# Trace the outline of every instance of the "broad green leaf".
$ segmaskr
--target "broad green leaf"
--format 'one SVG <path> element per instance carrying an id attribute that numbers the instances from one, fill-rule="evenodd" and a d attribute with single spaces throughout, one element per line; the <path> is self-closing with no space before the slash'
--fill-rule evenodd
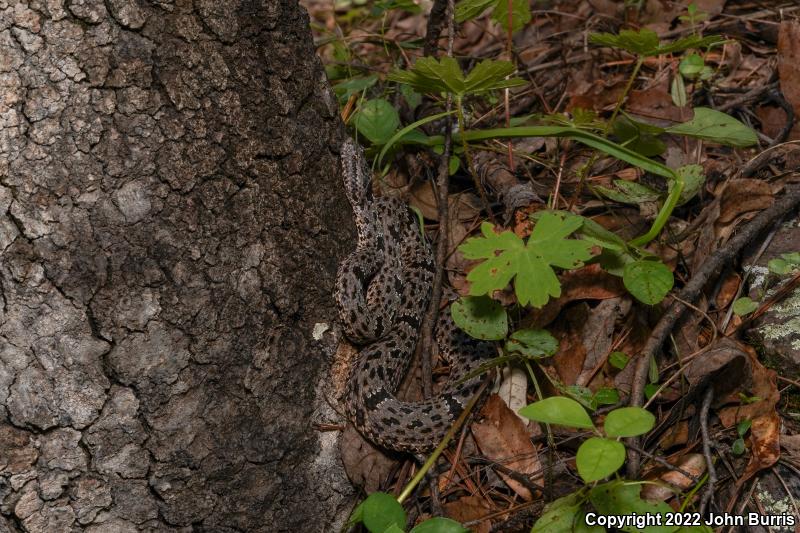
<path id="1" fill-rule="evenodd" d="M 512 7 L 511 22 L 513 33 L 527 25 L 531 19 L 530 5 L 528 0 L 511 0 Z M 508 9 L 509 0 L 497 0 L 491 18 L 500 25 L 507 33 L 509 24 Z"/>
<path id="2" fill-rule="evenodd" d="M 372 533 L 384 533 L 393 525 L 403 530 L 406 522 L 406 514 L 403 508 L 392 495 L 380 492 L 376 492 L 369 495 L 355 510 L 350 519 L 350 523 L 356 523 L 361 522 Z"/>
<path id="3" fill-rule="evenodd" d="M 627 290 L 641 302 L 652 305 L 660 302 L 672 288 L 674 281 L 673 275 L 667 266 L 660 262 L 655 261 L 639 260 L 625 265 L 623 273 L 623 282 Z"/>
<path id="4" fill-rule="evenodd" d="M 666 522 L 662 515 L 674 512 L 670 506 L 664 502 L 651 503 L 640 498 L 641 484 L 624 481 L 616 480 L 596 486 L 589 491 L 589 499 L 597 512 L 606 515 L 628 515 L 635 513 L 640 515 L 647 514 L 662 514 L 661 524 Z M 638 529 L 632 526 L 625 526 L 623 530 L 630 533 L 674 533 L 679 527 L 669 526 L 649 526 L 643 529 Z"/>
<path id="5" fill-rule="evenodd" d="M 667 128 L 668 133 L 688 136 L 735 147 L 745 147 L 755 145 L 757 141 L 756 133 L 750 128 L 729 115 L 709 108 L 697 107 L 694 111 L 694 117 L 690 121 Z"/>
<path id="6" fill-rule="evenodd" d="M 396 525 L 397 524 L 392 524 L 382 533 L 404 533 L 404 530 Z"/>
<path id="7" fill-rule="evenodd" d="M 333 87 L 335 93 L 340 101 L 347 101 L 351 95 L 361 92 L 375 84 L 379 78 L 373 74 L 369 76 L 360 78 L 352 78 L 338 84 Z"/>
<path id="8" fill-rule="evenodd" d="M 624 352 L 618 351 L 613 351 L 609 356 L 608 360 L 611 365 L 616 368 L 621 370 L 625 368 L 630 358 Z"/>
<path id="9" fill-rule="evenodd" d="M 553 396 L 528 405 L 519 410 L 520 415 L 535 421 L 566 426 L 568 427 L 590 429 L 594 427 L 590 418 L 583 407 L 576 401 L 572 399 L 560 396 Z"/>
<path id="10" fill-rule="evenodd" d="M 621 277 L 624 275 L 624 270 L 626 265 L 635 261 L 635 258 L 625 251 L 618 251 L 611 249 L 604 249 L 596 258 L 597 261 L 605 271 L 613 275 Z"/>
<path id="11" fill-rule="evenodd" d="M 752 421 L 749 419 L 745 419 L 737 424 L 737 434 L 742 438 L 752 426 Z"/>
<path id="12" fill-rule="evenodd" d="M 531 533 L 572 533 L 577 514 L 580 512 L 581 504 L 574 504 L 572 505 L 562 505 L 544 512 L 531 529 Z"/>
<path id="13" fill-rule="evenodd" d="M 582 266 L 583 262 L 591 258 L 591 244 L 584 241 L 565 238 L 583 224 L 580 217 L 565 217 L 552 213 L 545 213 L 539 218 L 527 243 L 509 230 L 496 235 L 491 224 L 484 222 L 481 227 L 482 237 L 469 238 L 459 249 L 467 259 L 486 259 L 471 270 L 467 277 L 470 282 L 470 295 L 481 295 L 505 288 L 513 277 L 516 296 L 521 305 L 543 306 L 551 296 L 558 297 L 561 293 L 560 283 L 552 267 L 575 268 Z"/>
<path id="14" fill-rule="evenodd" d="M 625 461 L 625 448 L 623 444 L 615 440 L 597 437 L 590 437 L 579 448 L 576 455 L 576 464 L 579 475 L 587 484 L 607 477 L 617 471 Z"/>
<path id="15" fill-rule="evenodd" d="M 640 407 L 623 407 L 612 411 L 607 415 L 604 424 L 604 430 L 607 436 L 612 437 L 633 437 L 645 434 L 653 428 L 655 424 L 655 419 L 654 415 L 645 409 Z"/>
<path id="16" fill-rule="evenodd" d="M 544 330 L 523 329 L 515 331 L 505 345 L 506 352 L 517 352 L 529 357 L 545 357 L 554 355 L 558 349 L 559 345 L 558 340 L 553 337 L 548 331 Z"/>
<path id="17" fill-rule="evenodd" d="M 435 517 L 424 521 L 413 528 L 409 533 L 469 533 L 470 531 L 462 526 L 460 523 L 451 519 L 442 517 Z"/>
<path id="18" fill-rule="evenodd" d="M 557 387 L 563 392 L 580 403 L 581 405 L 590 410 L 594 411 L 597 407 L 596 400 L 591 390 L 587 387 L 576 385 L 570 385 L 563 387 Z"/>
<path id="19" fill-rule="evenodd" d="M 705 63 L 702 56 L 696 53 L 692 53 L 683 57 L 679 65 L 679 71 L 682 76 L 690 80 L 697 78 L 705 66 Z"/>
<path id="20" fill-rule="evenodd" d="M 739 437 L 733 443 L 731 447 L 731 451 L 736 455 L 741 455 L 745 452 L 746 448 L 745 442 L 744 442 L 743 438 Z"/>
<path id="21" fill-rule="evenodd" d="M 658 383 L 648 383 L 644 389 L 645 397 L 649 400 L 657 393 L 660 386 Z"/>
<path id="22" fill-rule="evenodd" d="M 455 12 L 455 18 L 457 22 L 463 22 L 477 17 L 483 13 L 487 9 L 495 4 L 498 0 L 462 0 L 456 5 Z"/>
<path id="23" fill-rule="evenodd" d="M 475 338 L 485 340 L 499 340 L 506 337 L 508 329 L 508 321 L 506 311 L 500 303 L 486 296 L 469 296 L 460 298 L 451 305 L 451 314 L 454 322 L 469 335 Z"/>
<path id="24" fill-rule="evenodd" d="M 756 310 L 759 306 L 759 304 L 748 297 L 741 297 L 736 300 L 733 305 L 733 311 L 736 315 L 740 316 L 744 316 L 749 314 Z"/>
<path id="25" fill-rule="evenodd" d="M 624 250 L 628 247 L 623 239 L 614 233 L 608 230 L 596 222 L 588 218 L 584 218 L 582 227 L 578 231 L 583 238 L 605 249 L 620 251 Z"/>
<path id="26" fill-rule="evenodd" d="M 800 265 L 800 252 L 784 253 L 778 258 L 771 259 L 767 265 L 770 272 L 781 275 L 789 274 Z"/>
<path id="27" fill-rule="evenodd" d="M 375 145 L 383 145 L 390 139 L 400 125 L 400 119 L 397 110 L 387 101 L 383 99 L 373 99 L 366 102 L 360 107 L 354 118 L 354 124 L 357 130 Z"/>
<path id="28" fill-rule="evenodd" d="M 679 197 L 678 205 L 683 205 L 694 197 L 700 190 L 705 182 L 704 168 L 700 165 L 693 164 L 679 167 L 676 171 L 682 178 L 684 182 L 684 187 Z M 670 182 L 670 188 L 673 186 L 674 182 Z"/>
<path id="29" fill-rule="evenodd" d="M 600 186 L 595 186 L 594 189 L 599 191 L 605 196 L 614 201 L 628 204 L 637 205 L 646 202 L 653 202 L 657 200 L 661 197 L 661 193 L 647 186 L 634 182 L 619 179 L 613 180 L 616 190 Z"/>
<path id="30" fill-rule="evenodd" d="M 594 395 L 594 400 L 597 405 L 614 405 L 620 401 L 620 395 L 617 389 L 608 387 L 605 387 L 598 389 Z"/>
<path id="31" fill-rule="evenodd" d="M 664 132 L 662 128 L 650 125 L 643 122 L 637 121 L 621 113 L 613 123 L 613 133 L 623 145 L 647 157 L 659 155 L 665 151 L 666 145 L 656 136 Z"/>

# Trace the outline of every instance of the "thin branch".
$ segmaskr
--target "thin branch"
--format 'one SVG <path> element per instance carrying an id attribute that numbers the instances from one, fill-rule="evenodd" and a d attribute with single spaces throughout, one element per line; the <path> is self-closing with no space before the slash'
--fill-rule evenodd
<path id="1" fill-rule="evenodd" d="M 708 281 L 725 265 L 730 263 L 741 251 L 744 247 L 775 222 L 800 205 L 800 187 L 787 188 L 786 194 L 770 207 L 760 213 L 723 247 L 713 254 L 678 293 L 679 299 L 690 302 L 695 301 Z M 632 406 L 641 406 L 644 399 L 644 390 L 648 377 L 650 361 L 660 349 L 686 308 L 684 304 L 676 300 L 670 305 L 653 330 L 637 360 L 632 385 L 629 403 Z M 635 479 L 638 475 L 640 456 L 634 449 L 629 448 L 627 472 L 630 478 Z M 633 439 L 632 443 L 638 446 L 638 439 Z"/>
<path id="2" fill-rule="evenodd" d="M 702 438 L 703 452 L 708 472 L 708 481 L 701 500 L 700 510 L 700 514 L 704 515 L 708 505 L 713 499 L 717 481 L 718 481 L 713 459 L 711 455 L 711 440 L 708 427 L 709 410 L 714 396 L 714 390 L 713 386 L 708 386 L 703 399 L 700 415 L 700 422 Z"/>

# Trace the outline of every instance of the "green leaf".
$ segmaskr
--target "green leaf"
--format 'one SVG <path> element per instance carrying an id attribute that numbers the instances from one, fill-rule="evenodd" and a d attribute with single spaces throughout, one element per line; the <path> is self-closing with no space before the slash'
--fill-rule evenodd
<path id="1" fill-rule="evenodd" d="M 487 60 L 480 61 L 470 72 L 465 79 L 465 94 L 473 94 L 501 88 L 512 87 L 526 84 L 526 81 L 518 78 L 504 79 L 512 74 L 516 69 L 513 63 L 506 61 Z"/>
<path id="2" fill-rule="evenodd" d="M 737 425 L 737 434 L 742 438 L 749 430 L 751 428 L 752 422 L 749 418 L 741 421 Z"/>
<path id="3" fill-rule="evenodd" d="M 559 343 L 548 331 L 544 330 L 523 329 L 515 331 L 505 345 L 506 352 L 515 352 L 520 353 L 528 357 L 545 357 L 554 355 L 558 349 Z"/>
<path id="4" fill-rule="evenodd" d="M 612 181 L 617 188 L 616 190 L 600 186 L 595 186 L 594 189 L 600 192 L 605 196 L 614 201 L 628 204 L 637 205 L 646 202 L 654 202 L 662 196 L 660 192 L 638 183 L 619 179 Z"/>
<path id="5" fill-rule="evenodd" d="M 678 107 L 685 107 L 687 103 L 687 97 L 685 85 L 683 77 L 679 75 L 673 77 L 670 88 L 670 93 L 673 103 Z"/>
<path id="6" fill-rule="evenodd" d="M 605 387 L 598 389 L 594 395 L 594 400 L 597 405 L 614 405 L 620 401 L 620 395 L 617 389 L 608 387 Z"/>
<path id="7" fill-rule="evenodd" d="M 641 302 L 652 305 L 660 302 L 672 288 L 674 281 L 673 275 L 667 266 L 660 262 L 655 261 L 639 260 L 625 265 L 623 273 L 623 282 L 627 290 Z"/>
<path id="8" fill-rule="evenodd" d="M 620 237 L 589 218 L 584 218 L 582 227 L 578 231 L 583 238 L 605 249 L 612 250 L 621 251 L 627 248 L 626 242 Z"/>
<path id="9" fill-rule="evenodd" d="M 528 405 L 519 410 L 520 415 L 539 422 L 560 425 L 569 427 L 590 429 L 594 427 L 592 422 L 589 416 L 581 405 L 576 401 L 572 399 L 560 396 L 553 396 Z"/>
<path id="10" fill-rule="evenodd" d="M 682 76 L 690 80 L 698 77 L 705 67 L 705 63 L 703 57 L 696 53 L 691 53 L 684 56 L 679 65 L 679 71 Z"/>
<path id="11" fill-rule="evenodd" d="M 403 128 L 393 135 L 385 144 L 381 150 L 377 159 L 379 165 L 382 161 L 384 156 L 400 139 L 407 140 L 410 133 L 411 133 L 418 127 L 433 121 L 445 117 L 455 112 L 453 111 L 449 111 L 429 116 L 414 122 Z"/>
<path id="12" fill-rule="evenodd" d="M 349 99 L 352 94 L 359 93 L 374 85 L 379 78 L 375 75 L 370 75 L 370 76 L 359 78 L 352 78 L 336 85 L 333 88 L 335 93 L 341 102 Z"/>
<path id="13" fill-rule="evenodd" d="M 684 187 L 679 197 L 678 205 L 683 205 L 694 197 L 700 190 L 705 182 L 704 168 L 700 165 L 692 164 L 679 167 L 676 171 L 684 182 Z M 675 182 L 670 182 L 670 189 L 673 187 Z"/>
<path id="14" fill-rule="evenodd" d="M 733 312 L 738 316 L 744 316 L 749 314 L 756 310 L 759 306 L 759 304 L 748 297 L 741 297 L 736 300 L 733 305 Z"/>
<path id="15" fill-rule="evenodd" d="M 745 452 L 746 448 L 745 442 L 744 442 L 743 438 L 739 437 L 733 443 L 731 447 L 731 451 L 736 455 L 741 455 Z"/>
<path id="16" fill-rule="evenodd" d="M 430 57 L 419 58 L 411 69 L 389 73 L 388 80 L 407 84 L 419 92 L 436 93 L 449 92 L 460 98 L 467 94 L 479 93 L 491 90 L 522 85 L 528 83 L 518 78 L 504 79 L 515 71 L 515 67 L 512 63 L 505 61 L 483 60 L 465 78 L 457 61 L 453 58 L 444 56 L 440 60 Z"/>
<path id="17" fill-rule="evenodd" d="M 617 251 L 609 249 L 604 249 L 596 259 L 603 269 L 615 276 L 622 277 L 624 273 L 624 269 L 626 265 L 635 261 L 636 260 L 630 253 L 622 251 Z"/>
<path id="18" fill-rule="evenodd" d="M 606 417 L 604 424 L 604 429 L 607 436 L 612 437 L 633 437 L 645 434 L 653 428 L 655 424 L 655 419 L 654 415 L 645 409 L 640 407 L 623 407 L 611 411 Z"/>
<path id="19" fill-rule="evenodd" d="M 621 113 L 613 123 L 613 133 L 623 145 L 647 157 L 659 155 L 665 151 L 666 145 L 656 136 L 664 132 L 663 128 L 657 127 L 643 122 L 637 121 Z"/>
<path id="20" fill-rule="evenodd" d="M 392 524 L 382 533 L 404 533 L 404 530 L 396 525 L 397 524 Z"/>
<path id="21" fill-rule="evenodd" d="M 621 370 L 625 368 L 630 358 L 624 352 L 618 351 L 613 351 L 609 356 L 609 363 L 614 367 Z"/>
<path id="22" fill-rule="evenodd" d="M 399 92 L 403 97 L 412 112 L 421 104 L 422 100 L 422 95 L 409 86 L 404 84 L 400 84 L 398 88 Z"/>
<path id="23" fill-rule="evenodd" d="M 661 523 L 666 523 L 665 514 L 674 512 L 670 506 L 664 502 L 651 503 L 640 498 L 641 484 L 626 481 L 616 480 L 596 486 L 589 491 L 589 499 L 598 513 L 606 515 L 629 515 L 635 513 L 641 515 L 647 514 L 662 515 Z M 631 526 L 625 526 L 622 530 L 632 533 L 672 533 L 679 528 L 671 526 L 649 526 L 641 530 Z"/>
<path id="24" fill-rule="evenodd" d="M 384 533 L 393 525 L 403 530 L 406 522 L 406 514 L 403 508 L 392 495 L 380 492 L 376 492 L 369 495 L 354 511 L 350 519 L 351 523 L 362 522 L 367 529 L 372 533 Z"/>
<path id="25" fill-rule="evenodd" d="M 625 50 L 634 54 L 645 56 L 654 54 L 659 45 L 659 39 L 657 33 L 652 30 L 645 28 L 639 31 L 629 30 L 622 30 L 616 35 L 608 33 L 597 33 L 589 35 L 589 41 L 594 44 L 616 48 Z"/>
<path id="26" fill-rule="evenodd" d="M 697 49 L 702 48 L 707 48 L 711 46 L 723 43 L 725 40 L 721 36 L 715 35 L 701 37 L 698 35 L 690 35 L 673 42 L 665 44 L 659 46 L 654 55 L 658 55 L 679 52 L 693 48 Z"/>
<path id="27" fill-rule="evenodd" d="M 373 99 L 366 102 L 360 107 L 354 118 L 354 124 L 357 130 L 374 144 L 379 145 L 383 145 L 389 140 L 400 125 L 400 119 L 397 110 L 387 101 L 383 99 Z"/>
<path id="28" fill-rule="evenodd" d="M 374 5 L 372 11 L 373 16 L 378 17 L 382 16 L 386 12 L 395 9 L 413 14 L 418 14 L 422 11 L 421 7 L 412 0 L 379 0 Z"/>
<path id="29" fill-rule="evenodd" d="M 528 0 L 511 0 L 512 8 L 511 20 L 512 28 L 512 32 L 516 32 L 530 22 L 531 18 L 530 6 Z M 492 19 L 499 24 L 507 33 L 509 20 L 508 13 L 508 0 L 498 0 L 492 13 Z"/>
<path id="30" fill-rule="evenodd" d="M 458 522 L 448 518 L 439 517 L 435 517 L 424 521 L 413 528 L 409 533 L 469 533 L 470 530 L 466 529 Z"/>
<path id="31" fill-rule="evenodd" d="M 451 314 L 454 322 L 469 335 L 475 338 L 485 340 L 499 340 L 506 337 L 508 329 L 508 322 L 506 310 L 501 304 L 487 296 L 469 296 L 460 298 L 451 305 Z"/>
<path id="32" fill-rule="evenodd" d="M 784 259 L 776 258 L 768 261 L 768 267 L 769 271 L 775 274 L 782 275 L 789 273 L 792 269 Z"/>
<path id="33" fill-rule="evenodd" d="M 547 212 L 540 217 L 527 243 L 508 230 L 496 235 L 491 224 L 484 222 L 481 227 L 482 236 L 469 239 L 458 248 L 467 259 L 486 259 L 470 271 L 467 278 L 470 283 L 470 295 L 481 295 L 505 288 L 513 278 L 516 296 L 520 304 L 540 307 L 547 303 L 550 296 L 558 297 L 561 293 L 560 283 L 552 267 L 577 268 L 591 257 L 591 243 L 565 238 L 582 225 L 581 217 L 569 217 Z"/>
<path id="34" fill-rule="evenodd" d="M 652 398 L 656 393 L 660 387 L 661 386 L 657 383 L 649 383 L 645 386 L 644 390 L 645 396 L 648 400 Z"/>
<path id="35" fill-rule="evenodd" d="M 583 406 L 588 409 L 594 411 L 597 407 L 597 402 L 591 390 L 587 387 L 576 385 L 569 385 L 565 387 L 557 387 L 563 392 L 580 403 Z"/>
<path id="36" fill-rule="evenodd" d="M 458 23 L 478 17 L 487 9 L 495 4 L 499 0 L 463 0 L 457 4 L 455 10 L 455 18 Z"/>
<path id="37" fill-rule="evenodd" d="M 667 128 L 668 133 L 688 136 L 735 147 L 747 147 L 757 144 L 757 137 L 755 131 L 729 115 L 709 108 L 697 107 L 694 111 L 694 117 L 690 121 Z"/>
<path id="38" fill-rule="evenodd" d="M 623 444 L 615 440 L 597 437 L 591 437 L 580 446 L 576 455 L 576 465 L 580 476 L 587 484 L 607 477 L 617 471 L 623 464 L 625 460 L 625 448 Z"/>
<path id="39" fill-rule="evenodd" d="M 581 507 L 580 503 L 573 503 L 566 505 L 549 506 L 548 510 L 542 514 L 531 529 L 531 533 L 572 533 L 576 517 L 579 512 Z M 569 499 L 569 501 L 574 501 L 573 495 L 569 495 L 552 503 L 555 504 L 561 500 Z"/>

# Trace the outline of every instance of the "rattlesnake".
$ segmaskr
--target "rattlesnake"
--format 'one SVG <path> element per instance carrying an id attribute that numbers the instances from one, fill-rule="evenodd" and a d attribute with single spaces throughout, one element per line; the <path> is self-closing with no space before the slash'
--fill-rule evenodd
<path id="1" fill-rule="evenodd" d="M 345 400 L 346 413 L 356 427 L 367 439 L 390 449 L 419 453 L 435 447 L 475 392 L 481 377 L 474 377 L 462 383 L 457 383 L 495 351 L 490 343 L 475 340 L 456 327 L 447 311 L 440 313 L 436 335 L 439 352 L 450 364 L 450 379 L 440 394 L 424 401 L 412 403 L 399 401 L 395 394 L 415 351 L 420 326 L 429 301 L 435 265 L 431 251 L 411 210 L 397 198 L 372 196 L 371 175 L 361 148 L 348 138 L 342 145 L 342 168 L 345 191 L 354 212 L 358 238 L 356 250 L 341 263 L 337 277 L 335 296 L 344 333 L 360 349 L 351 370 Z"/>

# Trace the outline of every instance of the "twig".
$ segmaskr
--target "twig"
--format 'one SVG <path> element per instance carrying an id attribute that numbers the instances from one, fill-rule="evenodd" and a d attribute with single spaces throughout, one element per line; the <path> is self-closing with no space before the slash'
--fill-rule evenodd
<path id="1" fill-rule="evenodd" d="M 452 147 L 452 121 L 448 118 L 445 125 L 444 151 L 440 161 L 436 181 L 439 227 L 436 254 L 436 267 L 432 287 L 431 298 L 428 309 L 421 326 L 421 348 L 423 387 L 423 396 L 428 399 L 432 394 L 432 370 L 431 363 L 433 340 L 433 332 L 438 316 L 441 299 L 445 265 L 448 247 L 448 228 L 449 164 Z M 453 18 L 454 0 L 447 0 L 448 44 L 447 56 L 452 58 L 453 32 L 454 23 Z M 448 95 L 446 103 L 446 111 L 450 112 L 452 108 L 452 97 Z"/>
<path id="2" fill-rule="evenodd" d="M 700 421 L 703 449 L 703 453 L 706 463 L 708 474 L 708 481 L 701 500 L 700 510 L 700 514 L 704 515 L 710 501 L 712 501 L 717 481 L 717 477 L 713 459 L 711 455 L 711 440 L 708 427 L 709 410 L 714 396 L 714 390 L 713 386 L 708 386 L 703 399 L 700 415 Z"/>
<path id="3" fill-rule="evenodd" d="M 427 56 L 437 57 L 438 47 L 437 42 L 441 34 L 443 23 L 447 20 L 449 25 L 450 17 L 446 17 L 449 3 L 451 3 L 447 0 L 434 0 L 428 19 L 424 44 L 424 55 Z"/>
<path id="4" fill-rule="evenodd" d="M 672 471 L 676 472 L 691 480 L 696 485 L 700 483 L 700 479 L 679 466 L 673 464 L 661 457 L 650 453 L 645 450 L 638 447 L 633 447 L 637 452 L 647 457 L 657 463 Z M 630 443 L 628 446 L 631 447 Z"/>
<path id="5" fill-rule="evenodd" d="M 691 302 L 696 299 L 709 279 L 725 265 L 730 263 L 741 251 L 744 247 L 778 219 L 784 216 L 800 204 L 800 187 L 788 188 L 784 196 L 758 215 L 723 247 L 715 252 L 694 275 L 678 294 L 680 299 Z M 644 389 L 647 382 L 650 361 L 661 347 L 686 308 L 682 302 L 673 301 L 653 330 L 638 358 L 633 378 L 629 405 L 634 406 L 641 406 L 644 398 Z M 638 475 L 639 465 L 639 454 L 630 447 L 628 455 L 628 476 L 634 480 Z M 638 439 L 634 439 L 631 444 L 638 445 Z"/>

